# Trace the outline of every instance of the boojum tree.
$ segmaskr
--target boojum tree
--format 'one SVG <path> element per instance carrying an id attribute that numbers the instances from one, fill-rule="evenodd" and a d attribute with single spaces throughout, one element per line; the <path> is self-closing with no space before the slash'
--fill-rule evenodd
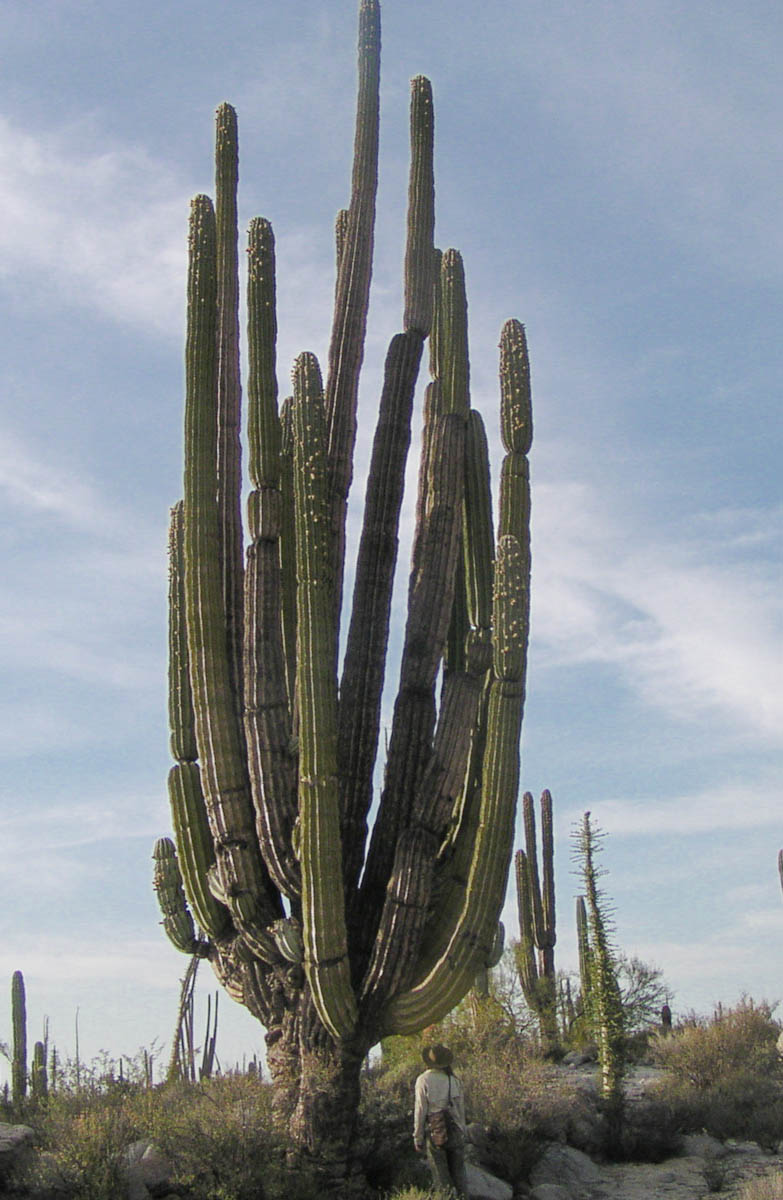
<path id="1" fill-rule="evenodd" d="M 516 319 L 505 323 L 500 343 L 500 422 L 504 451 L 495 537 L 486 431 L 470 400 L 466 295 L 460 253 L 434 248 L 433 109 L 431 86 L 423 76 L 412 80 L 411 151 L 403 327 L 389 345 L 368 477 L 345 654 L 337 663 L 346 545 L 346 506 L 353 468 L 358 392 L 370 287 L 378 155 L 380 16 L 378 0 L 360 0 L 356 136 L 350 205 L 338 215 L 335 306 L 325 386 L 315 356 L 303 352 L 293 366 L 293 395 L 277 404 L 274 236 L 267 220 L 255 218 L 249 228 L 247 290 L 249 495 L 245 557 L 241 513 L 239 318 L 236 116 L 229 104 L 217 110 L 216 203 L 201 195 L 192 201 L 187 325 L 184 500 L 173 509 L 170 542 L 170 720 L 173 757 L 169 788 L 175 842 L 163 837 L 155 846 L 155 882 L 167 934 L 181 951 L 206 956 L 227 990 L 265 1025 L 269 1068 L 294 1135 L 340 1188 L 346 1185 L 362 1057 L 383 1035 L 415 1032 L 445 1015 L 462 997 L 493 953 L 513 845 L 528 634 L 530 569 L 528 452 L 532 435 L 529 368 L 524 329 Z M 369 830 L 403 488 L 418 373 L 427 339 L 429 362 L 404 644 L 377 814 Z"/>

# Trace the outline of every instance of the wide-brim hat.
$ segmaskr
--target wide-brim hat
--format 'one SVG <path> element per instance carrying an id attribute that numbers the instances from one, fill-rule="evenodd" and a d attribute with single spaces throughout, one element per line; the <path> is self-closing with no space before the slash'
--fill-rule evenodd
<path id="1" fill-rule="evenodd" d="M 428 1067 L 435 1068 L 445 1068 L 451 1065 L 453 1057 L 452 1052 L 446 1047 L 441 1044 L 434 1044 L 423 1047 L 422 1051 L 422 1057 L 424 1062 Z"/>

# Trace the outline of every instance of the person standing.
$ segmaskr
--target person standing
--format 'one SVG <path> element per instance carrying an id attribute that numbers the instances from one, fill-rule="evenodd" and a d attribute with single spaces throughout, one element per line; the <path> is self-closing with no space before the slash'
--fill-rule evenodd
<path id="1" fill-rule="evenodd" d="M 459 1078 L 452 1073 L 452 1052 L 440 1043 L 423 1047 L 422 1058 L 427 1068 L 415 1082 L 414 1143 L 417 1153 L 426 1153 L 434 1187 L 463 1200 L 468 1200 L 468 1193 L 464 1152 L 466 1129 L 463 1088 Z M 444 1122 L 440 1114 L 445 1114 L 446 1139 L 443 1145 L 437 1126 L 443 1127 Z"/>

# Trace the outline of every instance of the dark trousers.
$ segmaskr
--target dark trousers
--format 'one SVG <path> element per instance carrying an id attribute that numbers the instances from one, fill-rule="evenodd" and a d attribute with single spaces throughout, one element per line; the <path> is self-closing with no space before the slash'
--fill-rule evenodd
<path id="1" fill-rule="evenodd" d="M 468 1200 L 468 1193 L 464 1153 L 464 1148 L 460 1140 L 460 1145 L 435 1147 L 428 1137 L 427 1142 L 427 1157 L 434 1189 L 443 1192 L 448 1196 Z"/>

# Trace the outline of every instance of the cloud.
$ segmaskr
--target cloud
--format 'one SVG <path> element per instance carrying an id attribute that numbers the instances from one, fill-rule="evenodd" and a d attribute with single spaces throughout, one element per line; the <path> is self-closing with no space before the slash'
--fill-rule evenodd
<path id="1" fill-rule="evenodd" d="M 652 528 L 648 537 L 638 516 L 610 506 L 611 492 L 583 481 L 537 485 L 534 515 L 534 577 L 532 628 L 542 650 L 544 669 L 553 670 L 580 664 L 603 664 L 611 668 L 626 687 L 644 703 L 680 721 L 716 720 L 728 738 L 746 736 L 777 745 L 783 726 L 783 695 L 779 686 L 779 664 L 783 659 L 783 626 L 780 618 L 777 562 L 783 513 L 780 508 L 736 510 L 727 509 L 689 519 L 681 527 Z"/>
<path id="2" fill-rule="evenodd" d="M 610 797 L 596 805 L 594 815 L 602 829 L 609 835 L 643 837 L 658 834 L 667 837 L 771 827 L 778 829 L 780 825 L 780 803 L 783 790 L 783 775 L 759 772 L 750 783 L 744 780 L 687 792 L 662 799 L 646 796 L 636 803 Z M 574 809 L 558 815 L 558 826 L 565 837 L 581 815 L 582 810 Z"/>
<path id="3" fill-rule="evenodd" d="M 17 292 L 24 282 L 24 296 L 57 294 L 58 302 L 100 310 L 101 314 L 158 334 L 177 335 L 181 328 L 185 277 L 187 190 L 171 169 L 139 148 L 123 147 L 95 151 L 85 148 L 83 132 L 78 128 L 33 135 L 0 117 L 0 204 L 5 212 L 0 235 L 0 282 Z"/>

